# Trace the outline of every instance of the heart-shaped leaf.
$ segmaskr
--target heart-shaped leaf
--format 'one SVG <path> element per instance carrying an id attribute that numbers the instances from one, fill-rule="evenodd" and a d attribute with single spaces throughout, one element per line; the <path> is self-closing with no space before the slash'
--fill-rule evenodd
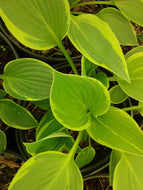
<path id="1" fill-rule="evenodd" d="M 0 154 L 2 154 L 5 150 L 7 145 L 7 141 L 5 133 L 1 130 L 0 131 Z"/>
<path id="2" fill-rule="evenodd" d="M 133 190 L 137 189 L 138 190 L 142 190 L 143 186 L 143 179 L 142 181 L 143 176 L 143 172 L 142 168 L 143 162 L 143 157 L 140 157 L 133 155 L 122 153 L 122 155 L 121 159 L 117 165 L 115 169 L 114 174 L 113 189 L 120 190 Z"/>
<path id="3" fill-rule="evenodd" d="M 139 53 L 137 53 L 131 56 L 127 59 L 127 62 L 128 70 L 131 82 L 129 83 L 124 80 L 118 78 L 117 80 L 118 80 L 120 86 L 125 93 L 129 96 L 130 96 L 135 99 L 141 101 L 143 101 L 143 52 Z"/>
<path id="4" fill-rule="evenodd" d="M 70 11 L 68 1 L 62 0 L 26 0 L 21 0 L 18 2 L 14 0 L 0 0 L 0 14 L 6 25 L 12 34 L 22 43 L 28 47 L 35 49 L 43 50 L 52 48 L 58 44 L 65 36 L 67 32 L 69 26 L 70 18 Z"/>
<path id="5" fill-rule="evenodd" d="M 57 190 L 83 190 L 83 186 L 82 177 L 80 171 L 73 160 L 67 155 L 62 153 L 56 152 L 45 152 L 34 156 L 27 161 L 22 166 L 18 171 L 10 185 L 9 190 L 18 190 L 16 189 L 25 190 L 37 189 L 48 190 L 52 190 L 50 189 Z"/>
<path id="6" fill-rule="evenodd" d="M 99 18 L 108 23 L 112 30 L 115 34 L 121 45 L 138 45 L 138 44 L 135 32 L 133 27 L 128 19 L 118 10 L 114 8 L 106 8 L 102 10 L 96 15 L 99 17 Z"/>
<path id="7" fill-rule="evenodd" d="M 38 123 L 37 122 L 30 112 L 24 108 L 18 105 L 11 100 L 5 99 L 4 100 L 0 100 L 0 118 L 3 122 L 9 126 L 13 127 L 14 128 L 23 129 L 28 129 L 32 128 L 37 127 Z"/>
<path id="8" fill-rule="evenodd" d="M 51 97 L 50 102 L 52 111 L 55 118 L 64 126 L 70 129 L 79 131 L 89 127 L 91 125 L 92 115 L 96 116 L 104 114 L 108 109 L 110 105 L 110 101 L 108 92 L 106 88 L 102 85 L 102 83 L 95 79 L 87 77 L 83 77 L 74 75 L 68 75 L 56 72 L 54 74 L 54 79 L 51 91 Z"/>
<path id="9" fill-rule="evenodd" d="M 71 19 L 70 27 L 68 33 L 68 35 L 71 41 L 78 50 L 88 59 L 92 62 L 97 65 L 99 65 L 107 69 L 108 69 L 120 77 L 128 81 L 129 80 L 128 75 L 128 73 L 126 63 L 121 49 L 118 41 L 115 35 L 107 23 L 100 19 L 95 15 L 85 14 L 78 16 L 72 16 Z"/>
<path id="10" fill-rule="evenodd" d="M 24 100 L 36 100 L 41 100 L 49 98 L 50 94 L 50 91 L 53 78 L 53 69 L 47 64 L 41 61 L 35 59 L 27 58 L 22 59 L 13 60 L 7 64 L 4 70 L 4 75 L 0 75 L 0 79 L 1 78 L 4 80 L 3 85 L 4 88 L 7 93 L 16 98 Z"/>
<path id="11" fill-rule="evenodd" d="M 143 26 L 143 17 L 142 19 L 143 13 L 142 14 L 143 8 L 143 1 L 141 0 L 112 0 L 114 1 L 116 6 L 122 11 L 125 16 L 126 16 L 132 21 L 142 26 Z"/>
<path id="12" fill-rule="evenodd" d="M 111 107 L 106 113 L 100 116 L 96 117 L 94 117 L 92 121 L 92 125 L 88 128 L 87 129 L 88 134 L 96 141 L 101 144 L 109 147 L 113 149 L 122 151 L 136 155 L 140 155 L 143 156 L 143 134 L 141 130 L 138 125 L 132 117 L 131 117 L 125 112 L 117 108 L 113 107 Z"/>

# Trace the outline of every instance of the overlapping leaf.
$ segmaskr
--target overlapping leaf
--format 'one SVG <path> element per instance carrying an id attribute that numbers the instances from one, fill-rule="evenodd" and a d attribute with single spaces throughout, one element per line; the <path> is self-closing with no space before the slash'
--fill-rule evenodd
<path id="1" fill-rule="evenodd" d="M 112 0 L 114 1 L 116 6 L 132 21 L 142 26 L 143 26 L 143 11 L 142 13 L 143 7 L 143 1 L 141 0 Z"/>
<path id="2" fill-rule="evenodd" d="M 28 129 L 32 128 L 37 127 L 38 123 L 37 122 L 30 112 L 24 108 L 18 105 L 11 100 L 5 99 L 4 100 L 0 100 L 0 118 L 3 122 L 9 126 L 20 129 Z"/>
<path id="3" fill-rule="evenodd" d="M 133 118 L 123 111 L 117 108 L 113 107 L 111 107 L 106 113 L 93 119 L 92 122 L 93 122 L 91 126 L 87 129 L 88 134 L 96 141 L 99 143 L 109 147 L 113 149 L 118 150 L 136 155 L 141 155 L 143 158 L 143 134 L 138 125 Z"/>
<path id="4" fill-rule="evenodd" d="M 50 100 L 51 108 L 55 118 L 64 126 L 70 129 L 77 130 L 79 131 L 89 127 L 91 124 L 92 119 L 92 115 L 96 116 L 104 114 L 108 109 L 110 104 L 110 101 L 108 92 L 104 86 L 103 87 L 102 83 L 97 80 L 92 78 L 84 77 L 73 75 L 67 75 L 56 72 L 54 74 L 54 79 L 51 91 L 51 98 Z"/>
<path id="5" fill-rule="evenodd" d="M 6 25 L 12 34 L 22 43 L 30 48 L 43 50 L 52 48 L 58 44 L 65 36 L 69 26 L 70 16 L 70 11 L 68 1 L 62 0 L 26 0 L 14 1 L 16 0 L 0 0 L 0 15 L 4 21 Z"/>
<path id="6" fill-rule="evenodd" d="M 45 63 L 41 61 L 35 59 L 27 58 L 22 59 L 13 60 L 7 64 L 4 70 L 4 75 L 1 75 L 0 78 L 4 79 L 3 86 L 4 88 L 7 93 L 16 98 L 24 100 L 33 100 L 31 101 L 41 100 L 49 98 L 50 94 L 50 91 L 53 78 L 53 72 L 52 68 Z"/>
<path id="7" fill-rule="evenodd" d="M 114 174 L 113 188 L 117 190 L 133 190 L 137 189 L 138 190 L 142 190 L 143 186 L 143 179 L 142 181 L 143 176 L 143 172 L 142 168 L 143 162 L 143 157 L 140 157 L 133 155 L 122 153 L 121 159 L 117 165 L 115 169 Z"/>
<path id="8" fill-rule="evenodd" d="M 82 177 L 80 172 L 78 168 L 74 162 L 74 160 L 72 160 L 66 154 L 55 152 L 44 152 L 46 153 L 41 153 L 32 157 L 25 163 L 23 165 L 19 170 L 15 176 L 11 184 L 10 185 L 9 190 L 18 190 L 16 189 L 24 190 L 39 189 L 46 190 L 50 189 L 59 190 L 83 190 L 83 186 Z"/>
<path id="9" fill-rule="evenodd" d="M 96 15 L 103 20 L 108 23 L 112 30 L 115 34 L 121 45 L 138 45 L 138 44 L 135 32 L 133 27 L 127 18 L 118 10 L 114 8 L 107 8 L 102 10 Z"/>
<path id="10" fill-rule="evenodd" d="M 120 77 L 128 81 L 129 80 L 128 75 L 128 73 L 126 63 L 121 49 L 118 41 L 115 35 L 107 23 L 100 19 L 95 15 L 83 14 L 84 15 L 76 16 L 72 16 L 69 30 L 68 35 L 71 41 L 78 50 L 88 59 L 92 62 L 105 68 L 108 69 Z"/>
<path id="11" fill-rule="evenodd" d="M 129 96 L 130 96 L 135 99 L 141 101 L 143 101 L 143 52 L 141 52 L 133 55 L 128 58 L 127 61 L 128 70 L 131 82 L 129 83 L 123 80 L 118 78 L 117 80 L 118 80 L 120 86 L 125 93 Z"/>
<path id="12" fill-rule="evenodd" d="M 5 133 L 1 130 L 0 131 L 0 154 L 2 154 L 5 150 L 7 145 L 7 141 Z"/>

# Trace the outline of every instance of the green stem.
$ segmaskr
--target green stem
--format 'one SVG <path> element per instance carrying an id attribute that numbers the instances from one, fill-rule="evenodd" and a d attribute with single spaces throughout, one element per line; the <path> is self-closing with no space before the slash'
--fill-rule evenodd
<path id="1" fill-rule="evenodd" d="M 76 140 L 72 148 L 69 153 L 69 155 L 70 159 L 74 159 L 75 154 L 79 145 L 81 139 L 84 132 L 84 130 L 82 131 L 80 131 Z"/>
<path id="2" fill-rule="evenodd" d="M 139 106 L 135 106 L 124 108 L 121 110 L 126 111 L 137 110 L 141 110 L 143 107 L 143 105 Z"/>
<path id="3" fill-rule="evenodd" d="M 61 50 L 69 63 L 75 74 L 78 75 L 78 72 L 71 58 L 65 48 L 63 44 L 62 43 L 61 41 L 58 45 L 58 46 Z"/>
<path id="4" fill-rule="evenodd" d="M 72 8 L 86 5 L 100 4 L 109 5 L 114 5 L 115 7 L 115 3 L 112 1 L 90 1 L 92 2 L 88 1 L 90 2 L 86 2 L 78 3 L 76 4 L 71 6 L 70 8 L 72 9 Z"/>

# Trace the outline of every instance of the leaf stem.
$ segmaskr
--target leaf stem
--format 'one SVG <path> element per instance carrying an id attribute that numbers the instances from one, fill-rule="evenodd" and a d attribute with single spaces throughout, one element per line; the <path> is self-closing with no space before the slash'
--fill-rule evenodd
<path id="1" fill-rule="evenodd" d="M 78 72 L 70 56 L 66 50 L 63 44 L 62 43 L 61 41 L 59 44 L 58 42 L 58 46 L 61 50 L 69 63 L 75 74 L 78 75 Z"/>
<path id="2" fill-rule="evenodd" d="M 74 4 L 69 8 L 73 9 L 72 8 L 86 5 L 100 4 L 108 5 L 112 5 L 115 6 L 115 4 L 112 0 L 110 1 L 90 1 L 92 2 L 88 1 L 90 2 L 85 2 Z"/>
<path id="3" fill-rule="evenodd" d="M 69 153 L 69 155 L 70 159 L 74 159 L 74 155 L 75 155 L 77 149 L 81 139 L 84 132 L 84 129 L 83 131 L 79 131 L 78 137 L 77 138 L 72 148 Z"/>
<path id="4" fill-rule="evenodd" d="M 143 107 L 143 105 L 139 105 L 141 106 L 135 106 L 124 108 L 121 110 L 126 111 L 137 110 L 141 110 Z"/>
<path id="5" fill-rule="evenodd" d="M 112 77 L 108 77 L 108 80 L 111 81 L 117 81 L 117 80 L 114 76 Z"/>

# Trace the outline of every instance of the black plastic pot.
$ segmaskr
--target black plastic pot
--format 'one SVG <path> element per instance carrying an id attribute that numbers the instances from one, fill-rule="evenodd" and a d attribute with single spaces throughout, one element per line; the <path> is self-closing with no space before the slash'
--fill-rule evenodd
<path id="1" fill-rule="evenodd" d="M 0 29 L 5 36 L 10 40 L 15 47 L 19 53 L 19 56 L 22 57 L 29 57 L 38 59 L 43 61 L 51 65 L 58 63 L 64 62 L 68 62 L 66 60 L 66 58 L 52 58 L 40 55 L 33 52 L 25 48 L 13 38 L 12 37 L 8 31 L 5 25 L 1 19 L 0 21 Z M 77 61 L 77 60 L 79 61 L 81 57 L 82 56 L 75 56 L 77 57 L 72 57 L 73 62 Z"/>

